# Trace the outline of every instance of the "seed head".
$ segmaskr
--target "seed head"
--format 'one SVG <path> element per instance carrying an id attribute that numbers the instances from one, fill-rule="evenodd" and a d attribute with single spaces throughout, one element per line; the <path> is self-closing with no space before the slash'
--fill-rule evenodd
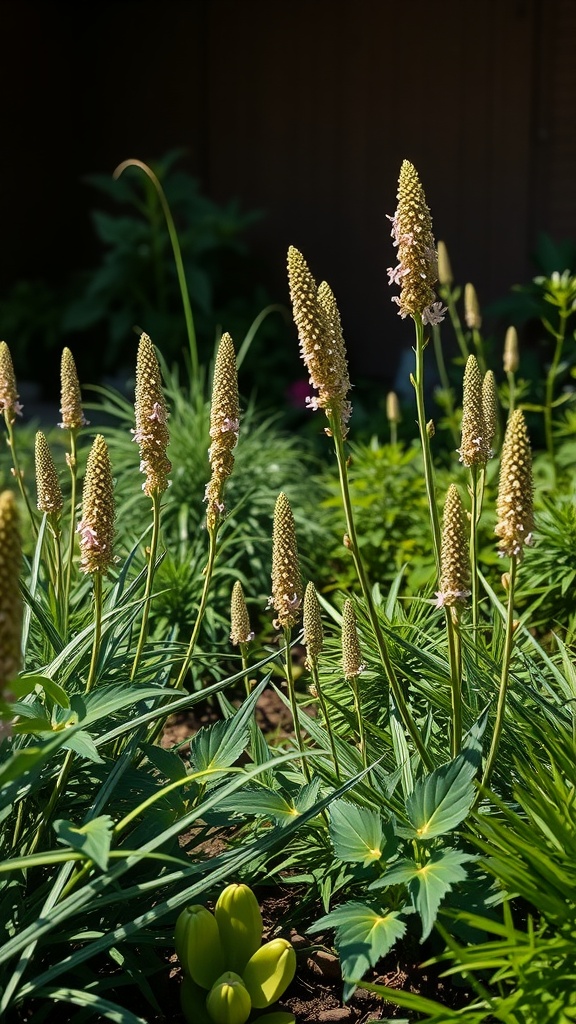
<path id="1" fill-rule="evenodd" d="M 4 416 L 8 423 L 14 423 L 16 415 L 21 415 L 23 407 L 18 400 L 19 396 L 17 392 L 17 388 L 13 365 L 9 347 L 5 341 L 0 341 L 0 411 Z"/>
<path id="2" fill-rule="evenodd" d="M 140 471 L 146 474 L 146 479 L 142 487 L 145 494 L 150 497 L 164 493 L 168 486 L 168 476 L 172 467 L 166 455 L 166 449 L 170 441 L 167 425 L 168 414 L 162 388 L 160 368 L 153 344 L 149 336 L 144 332 L 140 338 L 137 356 L 135 399 L 135 419 L 136 425 L 133 440 L 138 442 L 140 453 Z"/>
<path id="3" fill-rule="evenodd" d="M 63 507 L 63 497 L 57 473 L 49 446 L 45 436 L 42 432 L 38 430 L 35 440 L 35 463 L 37 494 L 37 506 L 40 511 L 49 515 L 59 516 Z"/>
<path id="4" fill-rule="evenodd" d="M 231 641 L 234 645 L 245 644 L 254 639 L 254 633 L 250 627 L 250 622 L 243 589 L 240 581 L 236 581 L 233 587 L 231 599 L 231 632 L 230 637 Z"/>
<path id="5" fill-rule="evenodd" d="M 453 275 L 447 247 L 443 241 L 439 239 L 437 248 L 438 270 L 438 278 L 440 285 L 450 288 L 453 282 Z"/>
<path id="6" fill-rule="evenodd" d="M 298 329 L 301 356 L 309 373 L 309 382 L 318 394 L 305 400 L 310 409 L 324 409 L 327 416 L 340 420 L 343 436 L 347 434 L 347 425 L 352 409 L 347 397 L 350 388 L 345 343 L 343 337 L 340 316 L 334 296 L 328 284 L 324 282 L 317 286 L 301 253 L 291 246 L 288 252 L 288 273 L 294 320 Z"/>
<path id="7" fill-rule="evenodd" d="M 204 499 L 207 503 L 206 523 L 209 530 L 214 530 L 225 508 L 223 501 L 223 490 L 226 481 L 231 474 L 234 463 L 233 450 L 238 440 L 239 424 L 239 404 L 236 361 L 234 348 L 231 336 L 227 332 L 221 337 L 214 368 L 210 428 L 211 445 L 208 452 L 212 473 L 211 478 L 206 488 Z"/>
<path id="8" fill-rule="evenodd" d="M 469 329 L 480 329 L 482 325 L 482 319 L 477 295 L 473 284 L 467 283 L 465 286 L 464 298 L 465 318 L 466 323 Z"/>
<path id="9" fill-rule="evenodd" d="M 530 444 L 524 416 L 522 410 L 515 410 L 509 420 L 506 429 L 502 450 L 497 506 L 498 521 L 495 530 L 496 535 L 500 538 L 499 553 L 503 556 L 522 558 L 524 546 L 533 544 L 532 533 L 534 527 L 532 462 Z"/>
<path id="10" fill-rule="evenodd" d="M 112 564 L 113 558 L 114 523 L 114 508 L 113 485 L 111 467 L 106 441 L 102 435 L 97 435 L 88 456 L 83 492 L 82 516 L 77 528 L 80 538 L 81 570 L 86 573 L 106 573 Z"/>
<path id="11" fill-rule="evenodd" d="M 21 665 L 21 642 L 23 611 L 22 599 L 19 587 L 19 580 L 22 559 L 17 506 L 13 492 L 5 491 L 0 494 L 0 695 L 6 700 L 13 699 L 8 686 L 19 672 Z M 8 734 L 7 729 L 2 729 L 2 735 Z"/>
<path id="12" fill-rule="evenodd" d="M 62 422 L 58 424 L 61 428 L 75 431 L 89 424 L 83 413 L 80 387 L 74 358 L 69 348 L 65 347 L 62 352 L 61 363 L 61 408 Z"/>
<path id="13" fill-rule="evenodd" d="M 386 403 L 386 414 L 387 418 L 390 423 L 399 423 L 401 420 L 400 406 L 396 392 L 391 391 L 387 394 Z"/>
<path id="14" fill-rule="evenodd" d="M 488 370 L 484 376 L 482 387 L 482 401 L 483 415 L 485 430 L 485 443 L 488 450 L 487 458 L 491 457 L 493 453 L 493 446 L 498 427 L 498 397 L 496 383 L 493 371 Z"/>
<path id="15" fill-rule="evenodd" d="M 302 601 L 302 585 L 294 520 L 291 507 L 285 494 L 280 492 L 275 505 L 273 524 L 272 553 L 272 594 L 269 604 L 275 609 L 277 616 L 273 624 L 276 629 L 289 629 L 299 620 Z"/>
<path id="16" fill-rule="evenodd" d="M 475 356 L 470 355 L 466 365 L 463 386 L 463 409 L 462 414 L 460 460 L 467 467 L 475 465 L 485 466 L 491 449 L 487 441 L 483 405 L 483 379 Z"/>
<path id="17" fill-rule="evenodd" d="M 309 582 L 306 588 L 304 597 L 303 616 L 304 636 L 303 641 L 307 651 L 306 666 L 310 667 L 312 663 L 316 662 L 322 650 L 324 638 L 320 606 L 314 584 Z"/>
<path id="18" fill-rule="evenodd" d="M 391 218 L 393 243 L 398 249 L 398 266 L 388 269 L 389 284 L 400 285 L 400 297 L 396 296 L 391 300 L 399 306 L 399 315 L 403 318 L 411 316 L 421 319 L 424 324 L 438 324 L 443 320 L 446 309 L 437 299 L 433 287 L 438 278 L 437 255 L 432 230 L 432 221 L 421 184 L 414 166 L 405 159 L 401 166 L 397 196 L 398 204 L 395 215 Z"/>
<path id="19" fill-rule="evenodd" d="M 342 659 L 343 675 L 346 680 L 351 680 L 360 675 L 365 669 L 362 659 L 358 637 L 355 612 L 351 600 L 347 599 L 344 604 L 342 622 Z"/>
<path id="20" fill-rule="evenodd" d="M 503 368 L 506 373 L 514 373 L 518 370 L 519 364 L 519 355 L 518 336 L 515 326 L 510 326 L 507 330 L 505 338 L 503 361 Z"/>
<path id="21" fill-rule="evenodd" d="M 470 594 L 470 571 L 466 517 L 457 487 L 452 483 L 448 489 L 445 502 L 442 533 L 440 589 L 436 594 L 437 599 L 436 607 L 464 605 Z"/>

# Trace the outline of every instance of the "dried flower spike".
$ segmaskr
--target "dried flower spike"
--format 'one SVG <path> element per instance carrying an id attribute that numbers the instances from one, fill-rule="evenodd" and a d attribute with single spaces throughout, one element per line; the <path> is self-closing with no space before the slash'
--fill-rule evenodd
<path id="1" fill-rule="evenodd" d="M 482 319 L 477 295 L 473 284 L 467 283 L 465 286 L 464 298 L 465 316 L 465 320 L 468 328 L 472 330 L 475 329 L 479 330 L 482 325 Z"/>
<path id="2" fill-rule="evenodd" d="M 9 348 L 5 341 L 0 341 L 0 411 L 10 424 L 14 423 L 16 416 L 22 414 L 23 406 L 19 403 L 16 382 L 12 360 Z"/>
<path id="3" fill-rule="evenodd" d="M 273 623 L 276 629 L 289 629 L 300 619 L 300 610 L 302 603 L 302 583 L 300 573 L 294 518 L 288 499 L 284 493 L 280 493 L 275 504 L 273 524 L 272 551 L 272 593 L 269 604 L 275 609 L 277 616 Z"/>
<path id="4" fill-rule="evenodd" d="M 309 382 L 318 394 L 306 399 L 306 404 L 311 410 L 324 409 L 326 415 L 340 421 L 344 437 L 347 432 L 347 425 L 352 409 L 347 397 L 350 388 L 345 343 L 343 337 L 339 312 L 333 293 L 326 282 L 322 282 L 318 287 L 301 253 L 291 246 L 288 251 L 288 273 L 294 320 L 298 329 L 301 356 L 309 373 Z"/>
<path id="5" fill-rule="evenodd" d="M 239 403 L 236 360 L 232 337 L 227 332 L 221 338 L 215 362 L 212 393 L 210 437 L 212 442 L 208 452 L 212 473 L 211 478 L 206 487 L 204 499 L 207 503 L 206 523 L 209 530 L 214 530 L 225 508 L 223 501 L 223 490 L 226 481 L 231 474 L 234 463 L 233 450 L 238 440 L 239 424 Z"/>
<path id="6" fill-rule="evenodd" d="M 83 413 L 81 394 L 75 362 L 72 354 L 69 348 L 65 347 L 62 352 L 61 363 L 61 409 L 62 421 L 57 426 L 73 431 L 77 430 L 89 424 Z"/>
<path id="7" fill-rule="evenodd" d="M 498 521 L 495 530 L 496 535 L 500 538 L 499 553 L 503 556 L 522 558 L 524 546 L 532 544 L 532 532 L 534 527 L 532 463 L 530 444 L 524 416 L 521 410 L 515 410 L 509 419 L 506 430 L 502 450 L 497 506 Z"/>
<path id="8" fill-rule="evenodd" d="M 485 430 L 485 443 L 487 450 L 487 458 L 491 457 L 493 453 L 493 446 L 498 427 L 498 397 L 496 383 L 493 371 L 488 370 L 484 376 L 482 387 L 482 401 L 483 415 Z"/>
<path id="9" fill-rule="evenodd" d="M 354 679 L 362 673 L 365 669 L 362 659 L 357 630 L 355 611 L 351 600 L 347 599 L 344 604 L 342 622 L 342 665 L 344 678 L 349 681 Z"/>
<path id="10" fill-rule="evenodd" d="M 140 471 L 146 474 L 146 479 L 141 488 L 149 498 L 164 493 L 168 486 L 168 476 L 172 467 L 166 454 L 169 438 L 167 423 L 168 414 L 162 388 L 160 368 L 153 344 L 149 336 L 143 332 L 140 338 L 137 356 L 135 399 L 135 418 L 136 426 L 133 439 L 138 443 L 140 452 Z"/>
<path id="11" fill-rule="evenodd" d="M 436 607 L 464 605 L 471 593 L 470 586 L 470 571 L 467 529 L 467 520 L 457 487 L 453 483 L 448 487 L 444 508 L 441 551 L 440 589 L 436 594 L 437 599 Z"/>
<path id="12" fill-rule="evenodd" d="M 503 368 L 506 373 L 514 373 L 518 370 L 519 364 L 519 355 L 518 336 L 515 326 L 510 326 L 507 330 L 505 338 L 503 361 Z"/>
<path id="13" fill-rule="evenodd" d="M 470 354 L 466 365 L 463 386 L 463 404 L 461 434 L 460 461 L 467 467 L 476 465 L 485 466 L 491 450 L 486 439 L 486 428 L 484 417 L 482 388 L 483 380 L 476 357 Z"/>
<path id="14" fill-rule="evenodd" d="M 432 221 L 421 184 L 414 166 L 405 159 L 401 166 L 397 196 L 398 202 L 396 213 L 391 218 L 393 243 L 398 249 L 398 265 L 388 269 L 389 284 L 400 285 L 400 297 L 396 296 L 391 300 L 399 306 L 399 315 L 403 318 L 411 316 L 421 320 L 425 324 L 438 324 L 443 320 L 446 309 L 436 298 L 434 286 L 438 278 L 437 255 L 432 230 Z"/>
<path id="15" fill-rule="evenodd" d="M 303 612 L 303 621 L 304 633 L 303 642 L 307 651 L 306 666 L 310 667 L 312 662 L 316 662 L 322 650 L 324 638 L 320 606 L 314 584 L 310 581 L 305 589 Z"/>
<path id="16" fill-rule="evenodd" d="M 21 666 L 21 641 L 23 610 L 22 599 L 19 586 L 22 559 L 17 505 L 13 492 L 5 491 L 0 494 L 0 696 L 7 701 L 13 698 L 9 690 L 9 684 L 17 675 Z M 0 726 L 1 736 L 8 735 L 8 730 Z"/>
<path id="17" fill-rule="evenodd" d="M 49 515 L 60 515 L 63 507 L 63 497 L 58 476 L 51 452 L 44 433 L 38 430 L 35 440 L 35 464 L 37 495 L 37 506 L 38 510 Z"/>
<path id="18" fill-rule="evenodd" d="M 77 527 L 80 536 L 81 568 L 84 573 L 106 573 L 113 562 L 114 509 L 113 485 L 111 467 L 106 441 L 102 435 L 97 435 L 88 456 L 83 492 L 82 517 Z"/>
<path id="19" fill-rule="evenodd" d="M 250 622 L 243 589 L 240 581 L 236 581 L 233 587 L 231 599 L 231 632 L 230 636 L 231 642 L 235 645 L 245 644 L 254 639 L 254 633 L 250 627 Z"/>

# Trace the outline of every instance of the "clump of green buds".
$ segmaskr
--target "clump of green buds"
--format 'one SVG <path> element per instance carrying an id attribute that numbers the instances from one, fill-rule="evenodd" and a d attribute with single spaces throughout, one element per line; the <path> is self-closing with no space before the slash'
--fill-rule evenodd
<path id="1" fill-rule="evenodd" d="M 218 898 L 213 915 L 205 906 L 193 905 L 182 911 L 176 922 L 175 945 L 184 976 L 181 992 L 182 1011 L 188 1024 L 245 1024 L 254 1009 L 267 1009 L 282 996 L 293 979 L 296 971 L 296 956 L 292 945 L 286 939 L 276 938 L 262 945 L 262 919 L 256 896 L 246 884 L 233 884 L 226 887 Z M 252 1018 L 254 1024 L 296 1024 L 294 1015 L 282 1010 Z"/>

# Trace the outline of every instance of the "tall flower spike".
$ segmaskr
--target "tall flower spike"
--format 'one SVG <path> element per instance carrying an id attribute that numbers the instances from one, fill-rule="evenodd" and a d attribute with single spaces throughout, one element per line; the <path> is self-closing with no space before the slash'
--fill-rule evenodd
<path id="1" fill-rule="evenodd" d="M 9 690 L 9 685 L 19 672 L 21 665 L 21 642 L 23 611 L 22 599 L 19 586 L 22 559 L 17 505 L 13 492 L 5 491 L 0 494 L 0 696 L 7 701 L 13 698 Z M 0 724 L 0 737 L 8 735 L 10 730 Z"/>
<path id="2" fill-rule="evenodd" d="M 75 362 L 72 353 L 69 348 L 65 347 L 62 352 L 61 363 L 61 409 L 62 421 L 57 425 L 64 429 L 75 431 L 89 424 L 83 413 L 81 394 Z"/>
<path id="3" fill-rule="evenodd" d="M 294 519 L 291 507 L 285 494 L 281 492 L 276 500 L 273 523 L 272 552 L 272 593 L 269 604 L 275 609 L 277 616 L 273 623 L 276 629 L 291 629 L 299 619 L 302 602 L 302 586 Z"/>
<path id="4" fill-rule="evenodd" d="M 438 268 L 438 279 L 441 286 L 450 287 L 453 283 L 453 275 L 447 247 L 443 241 L 439 239 L 437 248 Z"/>
<path id="5" fill-rule="evenodd" d="M 414 167 L 409 161 L 404 160 L 401 166 L 397 196 L 398 202 L 396 213 L 391 218 L 393 243 L 398 249 L 398 265 L 388 269 L 389 284 L 400 285 L 400 297 L 396 296 L 391 300 L 399 306 L 399 315 L 403 318 L 410 316 L 420 318 L 424 324 L 438 324 L 443 320 L 446 309 L 436 298 L 434 286 L 438 278 L 437 255 L 432 230 L 432 221 L 420 180 Z"/>
<path id="6" fill-rule="evenodd" d="M 140 452 L 140 471 L 146 474 L 146 479 L 141 488 L 149 498 L 164 493 L 168 486 L 168 476 L 172 467 L 165 451 L 170 441 L 167 425 L 168 414 L 162 389 L 160 368 L 153 344 L 149 336 L 143 332 L 140 338 L 137 356 L 135 399 L 135 418 L 136 426 L 133 439 L 138 443 Z"/>
<path id="7" fill-rule="evenodd" d="M 440 589 L 436 594 L 437 599 L 436 607 L 464 605 L 471 593 L 470 586 L 471 579 L 468 546 L 467 520 L 456 484 L 451 484 L 447 492 L 444 509 L 442 536 Z"/>
<path id="8" fill-rule="evenodd" d="M 347 397 L 350 387 L 345 345 L 342 332 L 340 316 L 334 296 L 328 284 L 323 281 L 318 288 L 301 253 L 291 246 L 288 251 L 288 273 L 294 320 L 298 329 L 301 355 L 309 374 L 309 382 L 318 394 L 306 399 L 307 406 L 313 410 L 324 409 L 326 415 L 340 420 L 343 436 L 347 434 L 347 425 L 352 409 Z"/>
<path id="9" fill-rule="evenodd" d="M 13 365 L 9 347 L 5 341 L 0 341 L 0 413 L 4 414 L 10 424 L 14 423 L 16 415 L 21 415 L 23 407 L 18 400 L 19 396 L 17 392 L 17 388 Z"/>
<path id="10" fill-rule="evenodd" d="M 482 320 L 478 298 L 473 284 L 467 283 L 465 286 L 464 300 L 465 314 L 465 320 L 468 328 L 472 330 L 475 329 L 479 330 L 482 325 Z"/>
<path id="11" fill-rule="evenodd" d="M 524 546 L 533 544 L 532 533 L 534 527 L 532 462 L 530 444 L 524 416 L 521 410 L 516 410 L 509 419 L 504 439 L 502 450 L 497 506 L 498 521 L 494 533 L 500 538 L 499 553 L 503 556 L 522 558 Z"/>
<path id="12" fill-rule="evenodd" d="M 506 373 L 514 373 L 518 370 L 519 364 L 519 355 L 518 336 L 515 326 L 510 326 L 507 330 L 505 338 L 503 361 L 503 368 Z"/>
<path id="13" fill-rule="evenodd" d="M 248 611 L 242 586 L 240 581 L 236 581 L 233 586 L 231 601 L 231 632 L 230 636 L 231 642 L 235 645 L 245 644 L 254 639 L 254 632 L 251 630 Z"/>
<path id="14" fill-rule="evenodd" d="M 482 387 L 482 398 L 483 416 L 485 428 L 485 443 L 488 450 L 488 459 L 493 455 L 493 447 L 498 427 L 498 397 L 496 383 L 493 371 L 488 370 L 484 376 Z"/>
<path id="15" fill-rule="evenodd" d="M 38 510 L 49 515 L 58 515 L 62 512 L 63 504 L 63 497 L 56 468 L 45 435 L 38 430 L 35 440 L 35 462 L 37 497 L 37 506 Z"/>
<path id="16" fill-rule="evenodd" d="M 397 424 L 401 422 L 401 414 L 399 402 L 396 392 L 391 391 L 387 393 L 386 402 L 386 415 L 389 422 Z"/>
<path id="17" fill-rule="evenodd" d="M 114 505 L 112 471 L 106 441 L 102 435 L 97 435 L 88 456 L 83 490 L 82 517 L 77 527 L 80 536 L 81 570 L 86 573 L 98 573 L 105 574 L 111 566 L 113 559 L 114 521 Z"/>
<path id="18" fill-rule="evenodd" d="M 314 584 L 310 581 L 305 589 L 303 612 L 303 619 L 304 635 L 303 640 L 307 653 L 306 664 L 308 668 L 312 662 L 316 662 L 323 648 L 324 636 L 321 615 L 321 610 Z"/>
<path id="19" fill-rule="evenodd" d="M 486 440 L 486 426 L 484 421 L 483 400 L 482 392 L 483 380 L 476 357 L 470 354 L 466 365 L 463 386 L 463 404 L 461 434 L 460 461 L 467 467 L 475 465 L 485 466 L 490 450 Z"/>
<path id="20" fill-rule="evenodd" d="M 361 654 L 357 630 L 355 611 L 351 600 L 347 599 L 344 604 L 342 622 L 342 659 L 343 675 L 346 680 L 353 680 L 365 670 Z"/>
<path id="21" fill-rule="evenodd" d="M 225 508 L 223 501 L 223 493 L 225 482 L 231 474 L 234 463 L 233 450 L 238 440 L 239 424 L 239 403 L 236 360 L 232 337 L 226 332 L 221 338 L 214 367 L 210 426 L 211 445 L 208 452 L 212 473 L 211 478 L 206 487 L 204 499 L 207 503 L 206 523 L 209 530 L 214 530 Z"/>

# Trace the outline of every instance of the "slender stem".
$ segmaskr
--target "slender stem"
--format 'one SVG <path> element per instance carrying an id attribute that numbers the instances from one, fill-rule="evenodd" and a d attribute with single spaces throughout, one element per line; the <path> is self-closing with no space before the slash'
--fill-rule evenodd
<path id="1" fill-rule="evenodd" d="M 212 577 L 216 554 L 217 527 L 209 531 L 209 548 L 208 561 L 204 571 L 204 583 L 199 608 L 191 637 L 186 654 L 184 659 L 174 688 L 178 690 L 183 688 L 185 678 L 191 662 L 207 603 L 208 595 Z"/>
<path id="2" fill-rule="evenodd" d="M 113 175 L 114 179 L 118 179 L 126 168 L 133 166 L 143 171 L 153 183 L 158 194 L 165 218 L 173 252 L 183 307 L 188 337 L 191 365 L 191 372 L 194 379 L 198 377 L 199 369 L 198 349 L 193 317 L 182 257 L 178 236 L 170 208 L 160 181 L 150 167 L 140 160 L 130 159 L 121 163 L 115 170 Z"/>
<path id="3" fill-rule="evenodd" d="M 28 494 L 23 482 L 23 472 L 20 467 L 19 462 L 12 423 L 10 419 L 10 411 L 4 411 L 4 418 L 8 434 L 7 443 L 11 451 L 13 465 L 12 469 L 12 473 L 16 480 L 23 500 L 25 504 L 31 523 L 35 537 L 38 537 L 38 525 L 35 513 L 32 508 Z"/>
<path id="4" fill-rule="evenodd" d="M 482 336 L 478 328 L 473 328 L 472 333 L 472 338 L 474 346 L 476 352 L 476 356 L 482 375 L 484 375 L 486 371 L 486 362 L 484 354 Z"/>
<path id="5" fill-rule="evenodd" d="M 321 708 L 329 740 L 337 783 L 341 781 L 339 764 L 334 735 L 332 728 L 324 695 L 321 687 L 317 662 L 315 658 L 309 658 L 310 671 L 312 676 L 313 684 L 315 688 Z"/>
<path id="6" fill-rule="evenodd" d="M 479 478 L 477 465 L 470 465 L 470 485 L 469 490 L 471 498 L 470 544 L 471 587 L 472 591 L 471 603 L 472 609 L 472 624 L 474 643 L 476 643 L 479 618 L 479 588 L 478 565 L 478 545 L 477 530 L 480 513 L 478 495 Z"/>
<path id="7" fill-rule="evenodd" d="M 102 576 L 100 572 L 94 572 L 93 577 L 94 599 L 94 636 L 92 648 L 92 653 L 88 677 L 85 692 L 87 694 L 91 692 L 96 678 L 96 671 L 100 650 L 102 619 Z"/>
<path id="8" fill-rule="evenodd" d="M 397 425 L 396 421 L 390 421 L 390 444 L 394 447 L 397 443 Z"/>
<path id="9" fill-rule="evenodd" d="M 451 387 L 445 363 L 441 340 L 441 333 L 438 325 L 432 326 L 432 334 L 435 357 L 443 393 L 446 397 L 446 410 L 449 422 L 449 427 L 455 447 L 457 447 L 459 439 L 457 431 L 454 422 L 454 415 L 455 409 L 453 389 Z"/>
<path id="10" fill-rule="evenodd" d="M 506 699 L 509 682 L 509 673 L 515 626 L 514 617 L 514 596 L 517 571 L 517 556 L 512 556 L 510 563 L 509 584 L 505 639 L 498 700 L 495 725 L 491 745 L 482 780 L 482 786 L 487 787 L 489 783 L 497 755 L 504 722 Z"/>
<path id="11" fill-rule="evenodd" d="M 152 497 L 152 511 L 153 517 L 151 543 L 149 548 L 148 567 L 145 589 L 143 611 L 139 639 L 129 681 L 134 681 L 148 633 L 148 624 L 151 601 L 151 595 L 154 576 L 160 529 L 161 496 L 156 491 Z"/>
<path id="12" fill-rule="evenodd" d="M 70 430 L 70 451 L 67 458 L 71 479 L 70 518 L 70 528 L 64 586 L 65 628 L 66 634 L 69 614 L 69 598 L 71 586 L 71 578 L 74 555 L 76 524 L 77 480 L 77 445 L 76 440 L 77 430 Z"/>
<path id="13" fill-rule="evenodd" d="M 509 391 L 509 411 L 508 413 L 509 417 L 513 414 L 515 407 L 516 390 L 515 381 L 515 375 L 512 371 L 507 371 L 507 376 Z"/>
<path id="14" fill-rule="evenodd" d="M 553 358 L 546 379 L 545 394 L 544 417 L 546 448 L 551 461 L 554 474 L 555 474 L 554 447 L 552 423 L 552 407 L 554 386 L 565 338 L 567 317 L 568 315 L 564 310 L 560 310 L 560 328 L 558 334 L 556 334 L 556 344 Z"/>
<path id="15" fill-rule="evenodd" d="M 285 654 L 285 674 L 288 687 L 288 693 L 293 719 L 294 730 L 298 748 L 301 754 L 304 754 L 305 750 L 299 718 L 292 667 L 291 650 L 291 630 L 285 627 L 284 632 Z M 306 758 L 302 756 L 302 767 L 307 782 L 311 782 L 311 777 L 310 768 Z"/>
<path id="16" fill-rule="evenodd" d="M 451 690 L 452 718 L 451 743 L 451 756 L 455 758 L 460 751 L 462 735 L 462 675 L 461 652 L 458 633 L 458 618 L 456 609 L 452 607 L 445 607 L 445 613 L 447 632 Z"/>
<path id="17" fill-rule="evenodd" d="M 53 539 L 55 568 L 54 579 L 54 597 L 56 605 L 57 615 L 57 624 L 64 634 L 66 621 L 66 606 L 64 598 L 64 579 L 61 544 L 61 532 L 58 517 L 50 513 L 48 519 Z"/>
<path id="18" fill-rule="evenodd" d="M 421 439 L 425 482 L 428 500 L 432 531 L 432 536 L 437 578 L 440 579 L 441 563 L 440 557 L 441 551 L 441 531 L 438 510 L 435 493 L 433 464 L 431 455 L 430 442 L 426 422 L 424 394 L 424 350 L 425 346 L 424 327 L 420 318 L 414 317 L 416 336 L 416 351 L 415 375 L 412 379 L 416 397 L 418 425 Z"/>
<path id="19" fill-rule="evenodd" d="M 366 747 L 364 726 L 361 708 L 360 695 L 359 690 L 358 677 L 356 676 L 348 680 L 352 688 L 354 699 L 354 704 L 358 727 L 359 745 L 359 749 L 361 756 L 363 767 L 367 769 L 367 751 Z"/>
<path id="20" fill-rule="evenodd" d="M 42 812 L 42 816 L 35 834 L 30 846 L 26 852 L 29 856 L 37 849 L 41 838 L 46 828 L 49 824 L 54 809 L 61 795 L 65 788 L 74 756 L 74 752 L 69 749 L 66 754 L 61 768 L 47 804 L 45 808 Z"/>
<path id="21" fill-rule="evenodd" d="M 469 354 L 468 347 L 458 312 L 453 292 L 451 288 L 447 286 L 443 286 L 438 288 L 438 293 L 447 306 L 451 322 L 464 362 L 467 361 Z"/>
<path id="22" fill-rule="evenodd" d="M 358 578 L 366 604 L 369 617 L 377 644 L 379 653 L 393 697 L 404 725 L 409 733 L 420 756 L 427 768 L 431 769 L 433 765 L 410 711 L 394 670 L 375 607 L 371 588 L 360 553 L 350 494 L 341 425 L 338 416 L 330 416 L 330 427 L 334 441 L 343 503 L 347 529 L 347 545 L 352 554 Z"/>
<path id="23" fill-rule="evenodd" d="M 248 657 L 248 644 L 245 642 L 240 642 L 239 646 L 240 650 L 243 672 L 245 673 L 244 680 L 246 697 L 249 697 L 251 692 L 250 681 L 247 674 L 249 662 Z"/>

